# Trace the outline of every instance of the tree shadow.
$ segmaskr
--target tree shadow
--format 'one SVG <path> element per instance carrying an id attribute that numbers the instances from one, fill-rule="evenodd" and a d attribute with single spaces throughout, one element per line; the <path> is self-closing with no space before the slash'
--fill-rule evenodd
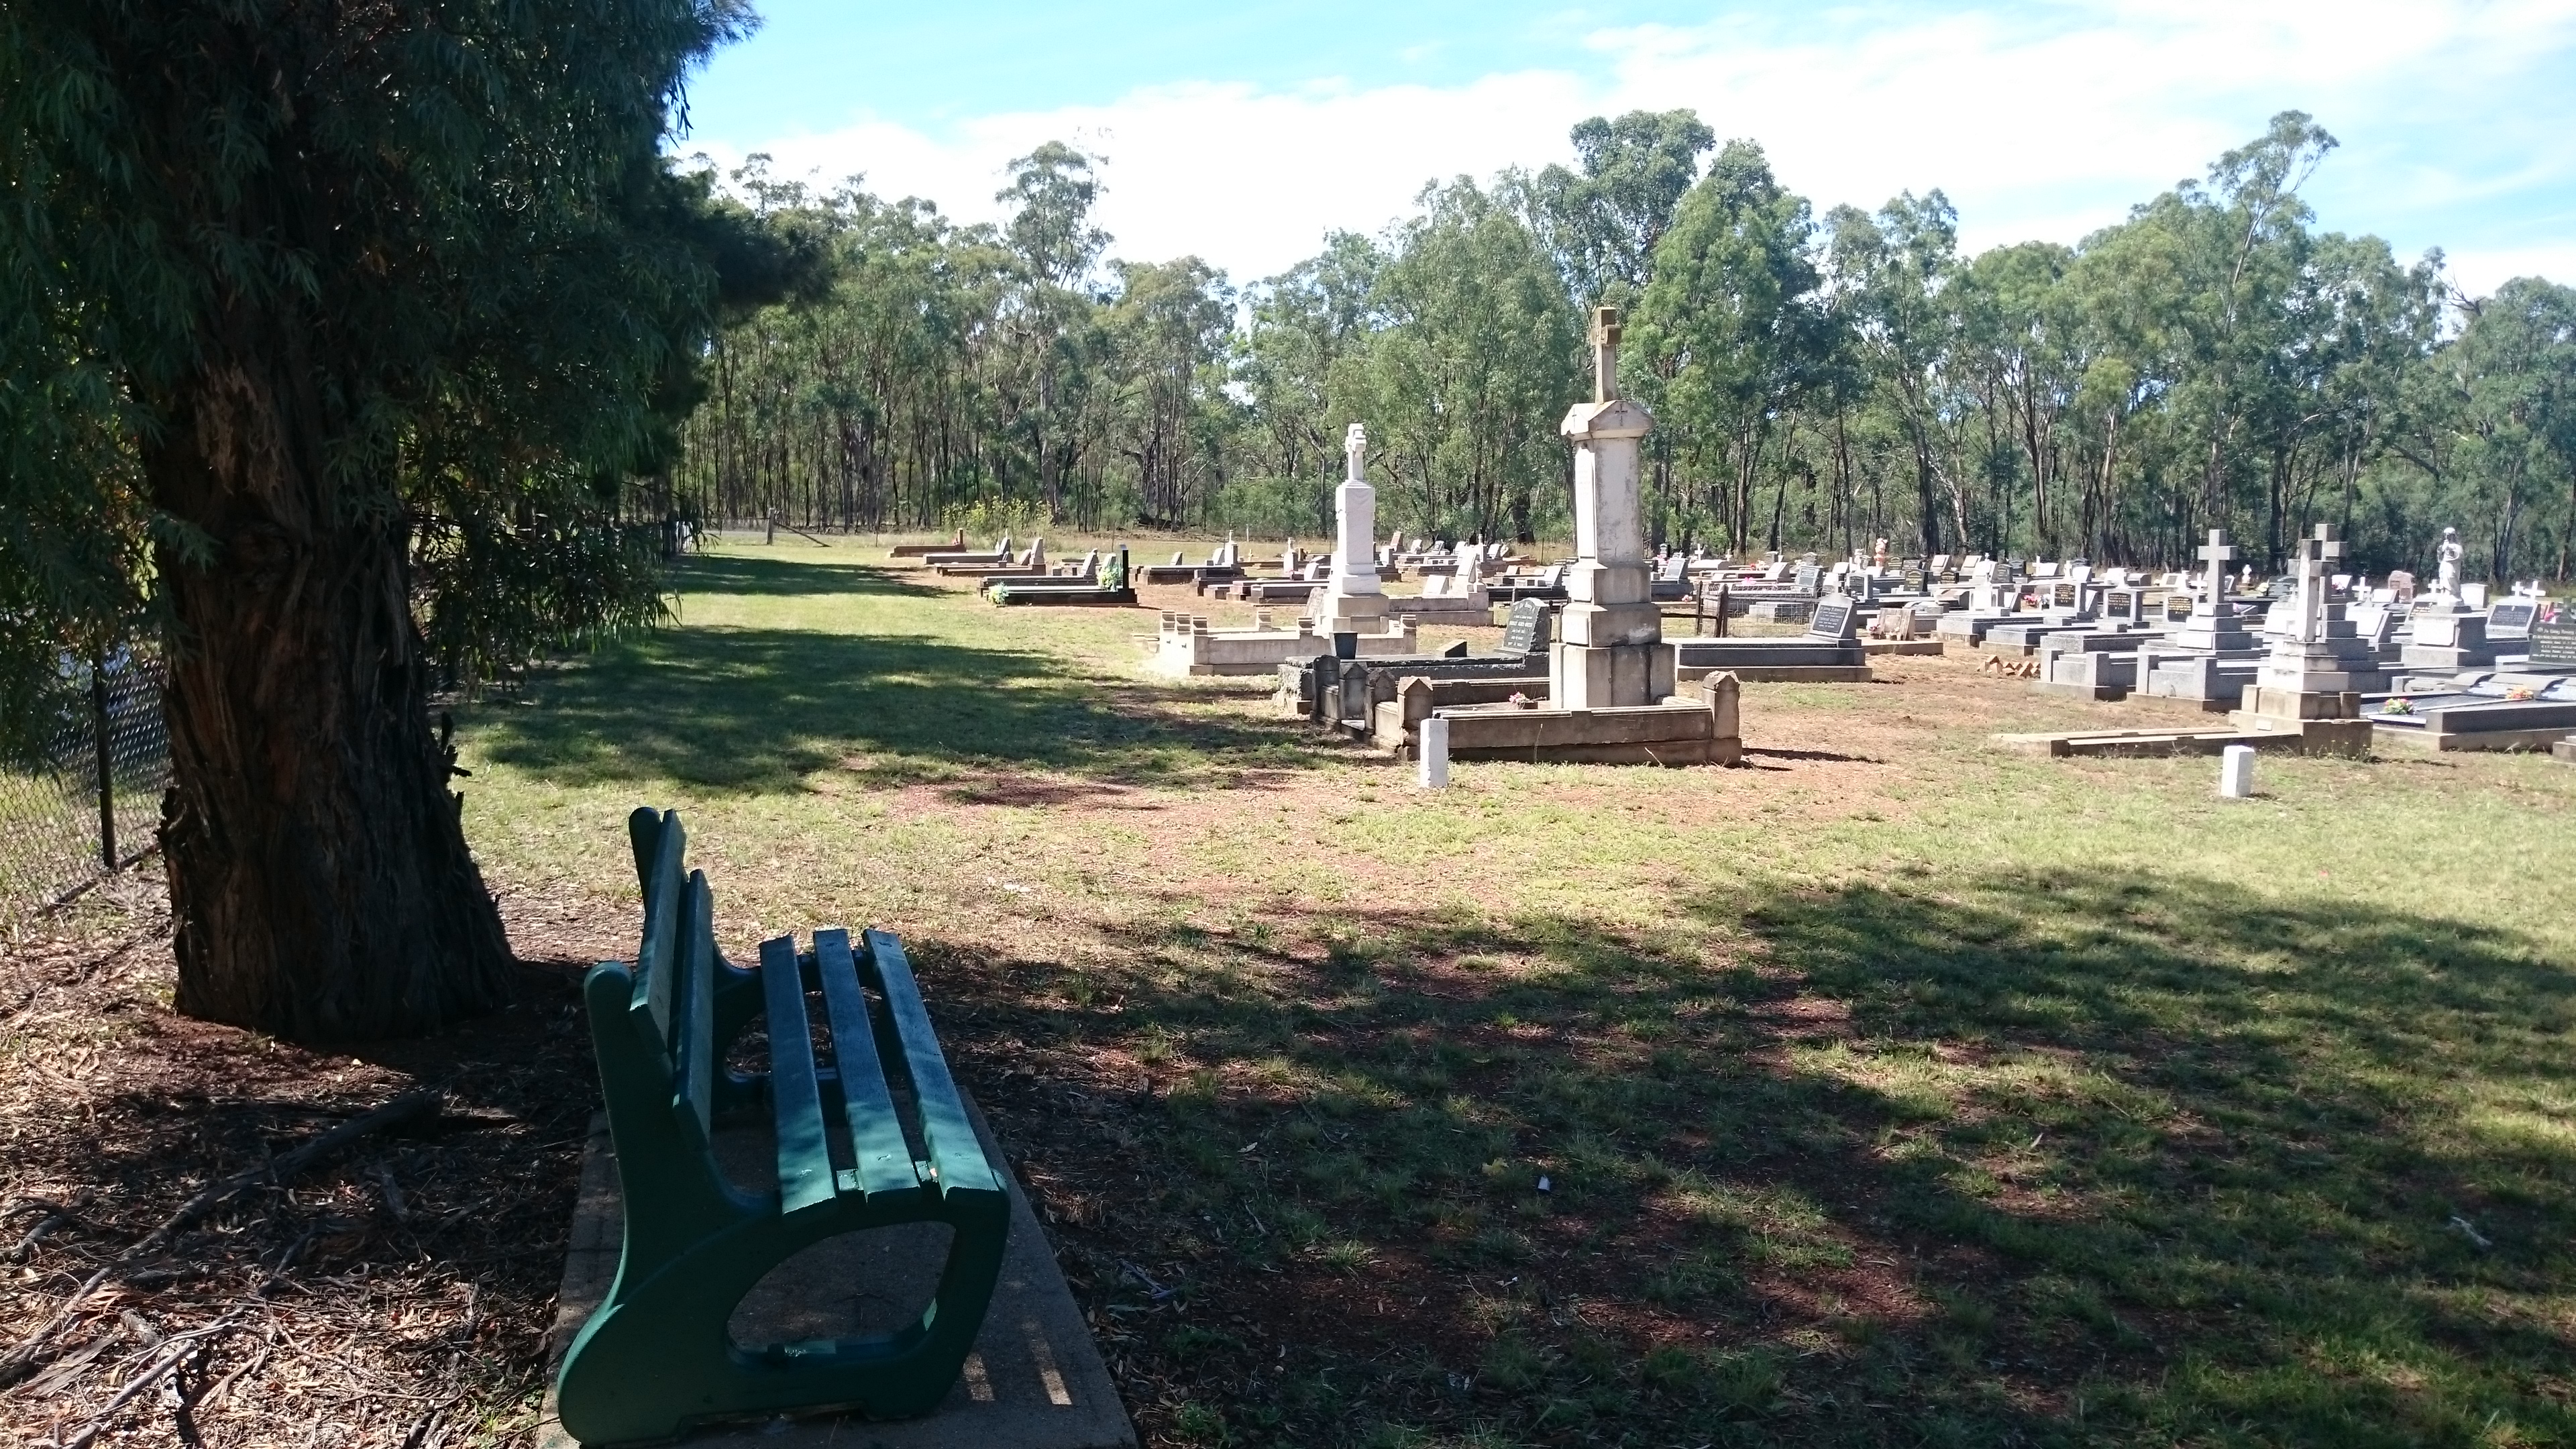
<path id="1" fill-rule="evenodd" d="M 944 597 L 950 592 L 907 574 L 891 564 L 839 554 L 805 558 L 748 556 L 731 553 L 693 555 L 679 562 L 668 575 L 671 588 L 685 599 L 692 594 L 776 597 L 846 594 L 923 598 Z"/>
<path id="2" fill-rule="evenodd" d="M 2515 931 L 2366 903 L 2288 901 L 2226 882 L 2139 874 L 1999 872 L 1680 903 L 1671 931 L 1635 935 L 1556 915 L 1493 923 L 1349 907 L 1113 935 L 1113 966 L 994 961 L 915 942 L 953 1046 L 1064 1234 L 1068 1262 L 1135 1374 L 1209 1408 L 1249 1442 L 1338 1444 L 1511 1425 L 1508 1442 L 2034 1443 L 2167 1441 L 2381 1445 L 2564 1440 L 2576 1432 L 2562 1384 L 2576 1163 L 2564 1122 L 2576 974 Z"/>
<path id="3" fill-rule="evenodd" d="M 1221 785 L 1314 765 L 1342 750 L 1297 726 L 1192 709 L 1192 691 L 1102 680 L 1071 673 L 1061 659 L 1034 651 L 981 648 L 913 637 L 697 626 L 618 644 L 564 667 L 522 701 L 494 701 L 476 712 L 478 748 L 489 759 L 565 784 L 676 782 L 707 790 L 761 793 L 801 790 L 806 776 L 837 765 L 871 786 L 951 780 L 968 771 L 999 767 L 1050 771 L 1116 784 Z"/>

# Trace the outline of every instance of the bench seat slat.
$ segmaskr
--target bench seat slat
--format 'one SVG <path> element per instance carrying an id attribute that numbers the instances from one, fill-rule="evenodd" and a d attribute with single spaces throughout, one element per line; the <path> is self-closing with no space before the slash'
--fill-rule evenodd
<path id="1" fill-rule="evenodd" d="M 905 1055 L 918 1100 L 924 1138 L 943 1190 L 998 1190 L 998 1183 L 984 1155 L 937 1041 L 901 944 L 893 935 L 871 929 L 864 934 L 892 1023 Z"/>
<path id="2" fill-rule="evenodd" d="M 762 941 L 760 970 L 771 1059 L 770 1079 L 782 1213 L 829 1201 L 836 1193 L 794 937 L 784 936 Z"/>
<path id="3" fill-rule="evenodd" d="M 830 1026 L 846 1121 L 854 1151 L 857 1192 L 869 1198 L 919 1188 L 917 1173 L 891 1097 L 846 928 L 817 929 L 814 936 L 816 962 Z"/>

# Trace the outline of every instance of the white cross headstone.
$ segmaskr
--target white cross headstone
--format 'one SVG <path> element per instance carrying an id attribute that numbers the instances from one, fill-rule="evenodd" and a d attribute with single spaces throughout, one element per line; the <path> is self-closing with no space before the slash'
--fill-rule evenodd
<path id="1" fill-rule="evenodd" d="M 2214 527 L 2208 534 L 2209 543 L 2199 550 L 2197 555 L 2207 566 L 2203 584 L 2202 612 L 2216 612 L 2222 604 L 2228 591 L 2227 563 L 2235 559 L 2236 551 L 2228 544 L 2225 531 Z"/>

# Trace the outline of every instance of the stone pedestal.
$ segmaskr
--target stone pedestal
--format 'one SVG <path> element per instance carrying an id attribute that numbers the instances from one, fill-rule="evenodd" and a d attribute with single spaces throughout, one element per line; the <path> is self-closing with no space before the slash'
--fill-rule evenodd
<path id="1" fill-rule="evenodd" d="M 1374 490 L 1364 477 L 1365 432 L 1362 424 L 1352 423 L 1346 432 L 1346 479 L 1336 492 L 1337 539 L 1327 586 L 1312 604 L 1318 633 L 1328 638 L 1337 634 L 1368 634 L 1380 632 L 1390 611 L 1377 570 L 1374 534 Z"/>
<path id="2" fill-rule="evenodd" d="M 2250 654 L 2262 648 L 2260 638 L 2246 627 L 2242 619 L 2230 613 L 2204 612 L 2204 607 L 2195 607 L 2193 614 L 2171 635 L 2172 647 L 2189 652 L 2215 655 L 2226 654 Z"/>
<path id="3" fill-rule="evenodd" d="M 1577 562 L 1567 572 L 1568 603 L 1559 620 L 1560 635 L 1551 663 L 1551 704 L 1571 710 L 1653 705 L 1674 695 L 1675 669 L 1672 649 L 1662 641 L 1660 608 L 1652 600 L 1638 511 L 1639 440 L 1651 429 L 1652 418 L 1635 402 L 1615 398 L 1573 406 L 1560 429 L 1576 445 L 1575 482 Z"/>

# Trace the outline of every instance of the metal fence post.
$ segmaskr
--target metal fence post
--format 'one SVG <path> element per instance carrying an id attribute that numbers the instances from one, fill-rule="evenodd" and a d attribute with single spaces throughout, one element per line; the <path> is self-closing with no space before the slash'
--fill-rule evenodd
<path id="1" fill-rule="evenodd" d="M 105 661 L 103 657 L 93 663 L 91 689 L 96 761 L 101 863 L 105 871 L 114 872 L 118 865 L 114 796 L 114 749 Z"/>

